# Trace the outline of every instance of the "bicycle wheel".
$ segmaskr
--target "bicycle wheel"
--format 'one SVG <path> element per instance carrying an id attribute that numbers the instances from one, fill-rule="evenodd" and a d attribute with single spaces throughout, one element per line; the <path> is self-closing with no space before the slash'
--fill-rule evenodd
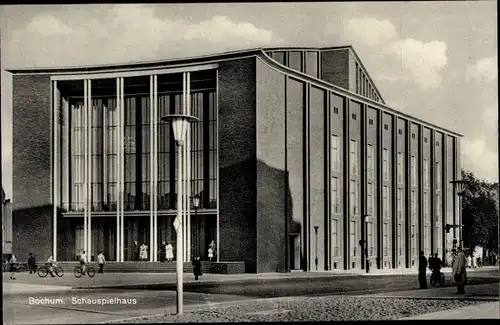
<path id="1" fill-rule="evenodd" d="M 81 278 L 82 274 L 82 268 L 80 266 L 76 266 L 78 267 L 75 267 L 74 272 L 75 277 L 77 278 Z"/>
<path id="2" fill-rule="evenodd" d="M 48 268 L 44 266 L 42 266 L 38 268 L 37 273 L 40 276 L 38 277 L 45 278 L 48 274 Z"/>
<path id="3" fill-rule="evenodd" d="M 62 277 L 64 275 L 64 271 L 62 267 L 60 266 L 58 266 L 54 268 L 54 270 L 55 272 L 58 277 Z"/>
<path id="4" fill-rule="evenodd" d="M 88 268 L 87 266 L 87 272 L 88 276 L 92 278 L 93 276 L 94 278 L 95 272 L 94 268 L 89 266 Z"/>

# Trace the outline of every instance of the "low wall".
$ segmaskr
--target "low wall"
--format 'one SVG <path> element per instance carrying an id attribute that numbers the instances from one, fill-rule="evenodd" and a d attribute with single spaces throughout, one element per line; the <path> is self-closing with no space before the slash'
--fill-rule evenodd
<path id="1" fill-rule="evenodd" d="M 218 274 L 241 274 L 245 273 L 245 262 L 212 262 L 211 265 L 211 273 Z"/>

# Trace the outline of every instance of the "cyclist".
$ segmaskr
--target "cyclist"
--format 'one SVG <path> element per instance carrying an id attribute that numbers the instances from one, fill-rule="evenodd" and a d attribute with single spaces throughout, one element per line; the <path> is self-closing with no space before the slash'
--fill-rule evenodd
<path id="1" fill-rule="evenodd" d="M 57 262 L 56 261 L 53 257 L 52 255 L 47 259 L 47 263 L 46 264 L 48 268 L 49 272 L 53 278 L 54 276 L 55 278 L 54 271 L 54 267 L 57 266 Z"/>
<path id="2" fill-rule="evenodd" d="M 87 255 L 85 251 L 84 250 L 80 257 L 80 263 L 82 270 L 82 274 L 85 275 L 86 268 L 85 265 L 87 261 Z"/>

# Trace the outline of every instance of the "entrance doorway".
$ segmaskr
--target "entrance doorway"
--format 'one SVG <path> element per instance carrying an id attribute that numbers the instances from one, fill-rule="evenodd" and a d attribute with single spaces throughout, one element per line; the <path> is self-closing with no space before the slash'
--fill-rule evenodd
<path id="1" fill-rule="evenodd" d="M 300 242 L 300 235 L 298 234 L 290 234 L 289 239 L 289 247 L 290 247 L 289 251 L 290 267 L 291 270 L 300 270 L 301 268 L 301 260 L 300 247 L 301 249 Z"/>

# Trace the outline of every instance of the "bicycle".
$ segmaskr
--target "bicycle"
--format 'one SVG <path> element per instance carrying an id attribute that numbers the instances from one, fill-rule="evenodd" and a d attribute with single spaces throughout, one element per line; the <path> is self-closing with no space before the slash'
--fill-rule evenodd
<path id="1" fill-rule="evenodd" d="M 74 270 L 74 274 L 76 278 L 80 278 L 83 274 L 83 270 L 82 266 L 76 266 Z M 86 273 L 90 278 L 94 277 L 95 273 L 95 271 L 93 267 L 91 266 L 86 266 Z"/>
<path id="2" fill-rule="evenodd" d="M 431 275 L 430 279 L 430 283 L 432 287 L 435 287 L 438 282 L 441 287 L 445 286 L 444 285 L 445 279 L 444 274 L 443 272 L 439 272 L 439 279 L 436 279 L 436 275 L 438 275 L 434 272 L 432 272 Z"/>
<path id="3" fill-rule="evenodd" d="M 44 278 L 51 272 L 49 271 L 50 267 L 46 264 L 39 267 L 38 266 L 37 272 L 38 276 L 42 278 Z M 53 268 L 53 272 L 59 277 L 61 277 L 64 275 L 64 271 L 61 266 L 60 266 L 57 265 L 52 267 Z"/>

